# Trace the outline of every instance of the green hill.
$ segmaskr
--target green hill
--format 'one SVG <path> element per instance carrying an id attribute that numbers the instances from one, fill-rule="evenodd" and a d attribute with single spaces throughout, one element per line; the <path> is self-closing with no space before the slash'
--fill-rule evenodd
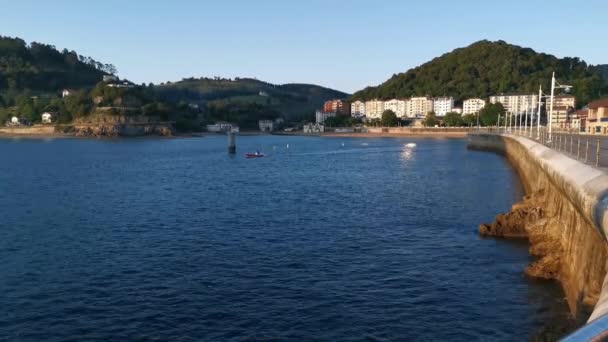
<path id="1" fill-rule="evenodd" d="M 290 119 L 309 116 L 317 109 L 322 108 L 324 101 L 337 98 L 347 98 L 348 94 L 338 91 L 314 85 L 304 84 L 291 84 L 277 85 L 249 78 L 224 79 L 220 78 L 189 78 L 179 82 L 162 84 L 156 87 L 159 97 L 166 101 L 173 102 L 189 102 L 209 107 L 224 106 L 245 106 L 253 104 L 257 104 L 279 113 Z"/>
<path id="2" fill-rule="evenodd" d="M 64 50 L 59 52 L 54 46 L 34 42 L 29 45 L 21 39 L 0 36 L 0 93 L 5 95 L 29 92 L 33 94 L 59 92 L 65 88 L 72 88 L 76 89 L 94 86 L 104 75 L 117 73 L 115 69 L 111 64 L 103 64 L 89 57 L 82 56 L 73 51 Z"/>
<path id="3" fill-rule="evenodd" d="M 368 87 L 354 94 L 352 98 L 366 100 L 376 98 L 384 99 L 426 95 L 435 96 L 453 95 L 457 101 L 473 97 L 484 98 L 497 93 L 514 93 L 518 92 L 537 93 L 539 84 L 543 84 L 543 89 L 549 89 L 551 76 L 554 71 L 561 83 L 573 85 L 572 94 L 576 96 L 578 104 L 583 105 L 602 96 L 608 95 L 606 68 L 589 65 L 578 58 L 558 58 L 548 54 L 538 53 L 531 49 L 509 44 L 503 41 L 492 42 L 484 40 L 475 43 L 467 47 L 454 50 L 406 72 L 394 75 L 384 83 L 376 87 Z"/>

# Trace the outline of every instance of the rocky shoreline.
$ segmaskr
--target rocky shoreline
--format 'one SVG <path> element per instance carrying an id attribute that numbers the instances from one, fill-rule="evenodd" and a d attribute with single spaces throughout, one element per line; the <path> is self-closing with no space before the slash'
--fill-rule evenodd
<path id="1" fill-rule="evenodd" d="M 544 195 L 541 190 L 528 196 L 525 196 L 523 200 L 513 205 L 510 212 L 498 215 L 493 223 L 489 224 L 481 224 L 479 227 L 479 234 L 486 237 L 527 239 L 530 244 L 529 253 L 538 259 L 525 269 L 525 274 L 533 278 L 552 280 L 560 280 L 561 273 L 562 253 L 560 241 L 548 237 L 545 231 L 545 226 L 553 223 L 549 213 L 543 209 L 544 206 L 542 202 Z"/>

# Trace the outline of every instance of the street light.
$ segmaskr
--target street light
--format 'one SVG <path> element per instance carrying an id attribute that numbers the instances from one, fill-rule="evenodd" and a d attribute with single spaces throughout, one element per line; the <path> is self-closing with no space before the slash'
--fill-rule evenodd
<path id="1" fill-rule="evenodd" d="M 563 89 L 567 92 L 570 92 L 572 86 L 568 85 L 562 85 L 557 82 L 555 78 L 555 72 L 553 72 L 552 77 L 551 89 L 550 102 L 550 107 L 549 118 L 550 116 L 549 125 L 549 142 L 551 142 L 552 133 L 553 117 L 554 95 L 555 88 L 556 89 Z"/>

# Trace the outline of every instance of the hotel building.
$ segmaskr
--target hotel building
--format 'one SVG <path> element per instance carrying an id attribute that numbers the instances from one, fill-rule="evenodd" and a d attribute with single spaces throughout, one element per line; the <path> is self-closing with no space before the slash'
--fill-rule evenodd
<path id="1" fill-rule="evenodd" d="M 403 100 L 391 99 L 393 100 L 385 101 L 384 104 L 384 110 L 389 110 L 393 111 L 396 115 L 397 117 L 401 118 L 405 116 L 406 116 L 407 104 L 408 100 Z"/>
<path id="2" fill-rule="evenodd" d="M 366 115 L 365 107 L 365 103 L 361 101 L 356 101 L 351 104 L 351 116 L 356 117 L 362 117 Z"/>
<path id="3" fill-rule="evenodd" d="M 413 118 L 418 117 L 425 117 L 428 113 L 433 111 L 433 100 L 427 97 L 412 97 L 407 103 L 407 109 L 406 113 L 407 117 Z"/>
<path id="4" fill-rule="evenodd" d="M 534 112 L 538 105 L 538 95 L 496 95 L 490 97 L 490 103 L 494 104 L 497 103 L 501 103 L 504 107 L 507 112 L 513 114 L 522 114 L 527 111 Z"/>
<path id="5" fill-rule="evenodd" d="M 454 101 L 453 97 L 440 97 L 433 99 L 433 110 L 437 116 L 444 116 L 448 113 L 453 111 L 454 105 Z"/>
<path id="6" fill-rule="evenodd" d="M 478 98 L 471 98 L 473 99 L 468 99 L 463 102 L 463 113 L 464 115 L 471 114 L 475 114 L 485 107 L 486 103 L 486 101 Z"/>

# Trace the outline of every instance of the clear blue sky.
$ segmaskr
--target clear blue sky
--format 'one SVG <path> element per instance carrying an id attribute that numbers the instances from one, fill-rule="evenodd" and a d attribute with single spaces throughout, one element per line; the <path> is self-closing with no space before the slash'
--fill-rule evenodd
<path id="1" fill-rule="evenodd" d="M 608 63 L 608 0 L 573 1 L 539 1 L 531 0 L 489 1 L 291 0 L 198 0 L 133 1 L 126 0 L 78 1 L 0 0 L 0 35 L 20 37 L 29 42 L 36 41 L 75 50 L 79 53 L 116 66 L 120 75 L 137 83 L 171 81 L 193 76 L 253 77 L 275 83 L 313 83 L 349 92 L 380 83 L 395 73 L 405 71 L 441 54 L 483 39 L 502 40 L 560 56 L 577 56 L 593 64 Z"/>

